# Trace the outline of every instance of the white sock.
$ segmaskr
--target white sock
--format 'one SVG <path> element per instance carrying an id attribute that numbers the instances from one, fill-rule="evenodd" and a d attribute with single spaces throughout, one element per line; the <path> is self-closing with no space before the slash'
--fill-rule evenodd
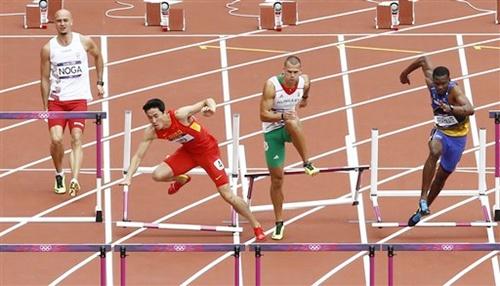
<path id="1" fill-rule="evenodd" d="M 57 171 L 55 172 L 57 176 L 58 175 L 65 177 L 64 176 L 64 171 L 58 172 Z"/>

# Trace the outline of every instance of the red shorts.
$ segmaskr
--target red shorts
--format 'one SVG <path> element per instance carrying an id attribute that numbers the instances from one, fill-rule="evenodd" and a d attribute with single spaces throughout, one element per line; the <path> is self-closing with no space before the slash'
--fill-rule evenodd
<path id="1" fill-rule="evenodd" d="M 87 100 L 82 100 L 60 101 L 56 101 L 48 100 L 48 111 L 87 111 Z M 56 125 L 63 126 L 63 131 L 67 123 L 71 132 L 74 127 L 79 128 L 83 131 L 85 127 L 85 119 L 49 119 L 48 122 L 49 129 Z"/>
<path id="2" fill-rule="evenodd" d="M 174 176 L 184 174 L 195 167 L 199 166 L 205 170 L 217 187 L 219 187 L 229 182 L 222 160 L 220 158 L 219 147 L 207 149 L 203 154 L 197 154 L 189 153 L 183 146 L 175 151 L 172 155 L 166 157 L 164 161 L 173 171 Z"/>

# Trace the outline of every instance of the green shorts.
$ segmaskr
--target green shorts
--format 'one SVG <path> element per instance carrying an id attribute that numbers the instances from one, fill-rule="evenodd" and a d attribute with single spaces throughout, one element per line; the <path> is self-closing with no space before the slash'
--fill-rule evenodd
<path id="1" fill-rule="evenodd" d="M 284 163 L 285 157 L 285 142 L 292 142 L 291 138 L 285 127 L 281 127 L 283 128 L 276 129 L 264 134 L 265 142 L 264 142 L 266 161 L 269 168 L 282 167 Z"/>

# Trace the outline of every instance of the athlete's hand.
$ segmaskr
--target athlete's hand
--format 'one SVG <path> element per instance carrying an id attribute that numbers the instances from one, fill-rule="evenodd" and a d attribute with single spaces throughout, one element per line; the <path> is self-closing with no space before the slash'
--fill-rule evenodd
<path id="1" fill-rule="evenodd" d="M 208 117 L 212 116 L 215 112 L 216 111 L 208 106 L 204 106 L 201 110 L 202 114 L 207 117 Z"/>
<path id="2" fill-rule="evenodd" d="M 288 120 L 294 120 L 298 119 L 297 113 L 293 110 L 288 110 L 290 111 L 285 111 L 283 114 L 283 118 L 285 121 Z"/>
<path id="3" fill-rule="evenodd" d="M 299 104 L 299 108 L 303 108 L 307 106 L 308 103 L 307 98 L 302 98 L 302 99 Z"/>
<path id="4" fill-rule="evenodd" d="M 402 84 L 406 84 L 410 85 L 410 81 L 408 75 L 409 74 L 407 74 L 403 72 L 403 73 L 400 74 L 400 81 Z"/>
<path id="5" fill-rule="evenodd" d="M 443 101 L 439 101 L 440 107 L 445 113 L 451 113 L 451 108 L 450 104 L 446 103 Z"/>

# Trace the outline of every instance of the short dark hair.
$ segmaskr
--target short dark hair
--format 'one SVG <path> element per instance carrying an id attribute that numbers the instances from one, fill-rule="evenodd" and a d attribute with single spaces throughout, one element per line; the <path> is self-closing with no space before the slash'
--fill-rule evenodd
<path id="1" fill-rule="evenodd" d="M 437 66 L 433 71 L 433 75 L 432 73 L 433 78 L 444 76 L 450 76 L 450 72 L 449 72 L 448 68 L 447 68 L 443 66 Z"/>
<path id="2" fill-rule="evenodd" d="M 288 56 L 285 61 L 284 63 L 285 67 L 287 63 L 291 63 L 289 64 L 293 65 L 301 64 L 301 62 L 300 58 L 294 55 L 290 55 L 292 56 Z"/>
<path id="3" fill-rule="evenodd" d="M 153 108 L 157 108 L 163 113 L 165 110 L 165 105 L 163 101 L 157 98 L 153 98 L 155 99 L 151 99 L 146 102 L 143 107 L 144 112 L 146 112 L 151 109 Z"/>

